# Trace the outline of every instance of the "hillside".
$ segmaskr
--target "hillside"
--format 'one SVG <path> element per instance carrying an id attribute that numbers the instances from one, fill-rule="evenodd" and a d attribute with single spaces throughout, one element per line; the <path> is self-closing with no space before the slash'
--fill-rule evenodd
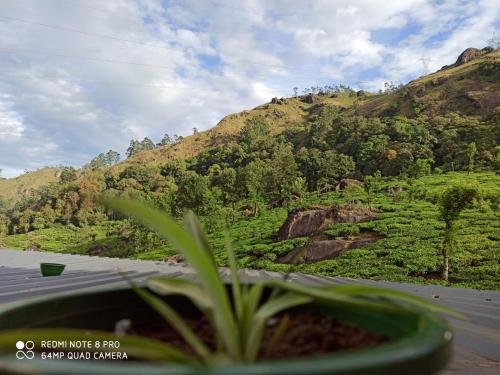
<path id="1" fill-rule="evenodd" d="M 237 137 L 247 120 L 260 115 L 266 120 L 272 135 L 280 134 L 284 129 L 301 128 L 312 117 L 318 114 L 327 106 L 335 106 L 353 115 L 359 115 L 373 118 L 402 115 L 411 118 L 421 115 L 432 117 L 453 112 L 480 118 L 490 118 L 497 113 L 500 105 L 500 51 L 467 49 L 459 57 L 457 62 L 429 75 L 417 78 L 405 85 L 386 92 L 377 94 L 348 90 L 333 94 L 313 95 L 276 99 L 252 109 L 225 116 L 214 128 L 185 137 L 174 144 L 159 147 L 152 150 L 139 153 L 111 167 L 110 172 L 116 175 L 132 165 L 160 165 L 175 159 L 186 159 L 197 155 L 201 152 L 217 145 L 236 143 Z M 16 201 L 31 188 L 36 188 L 57 180 L 55 168 L 45 168 L 21 176 L 15 179 L 0 180 L 0 196 L 6 198 L 11 203 Z"/>
<path id="2" fill-rule="evenodd" d="M 0 198 L 5 200 L 8 205 L 10 205 L 14 203 L 22 197 L 27 195 L 31 189 L 35 189 L 48 184 L 51 182 L 55 182 L 59 181 L 60 168 L 47 167 L 35 171 L 29 172 L 15 178 L 7 179 L 0 179 Z"/>
<path id="3" fill-rule="evenodd" d="M 134 156 L 113 167 L 112 171 L 118 173 L 131 164 L 155 164 L 179 158 L 183 159 L 197 155 L 204 149 L 232 141 L 248 119 L 259 115 L 265 117 L 274 135 L 286 129 L 299 126 L 320 107 L 324 105 L 334 105 L 359 115 L 370 117 L 380 117 L 402 115 L 412 118 L 419 114 L 431 116 L 455 111 L 465 115 L 490 117 L 500 105 L 500 50 L 480 54 L 473 58 L 461 60 L 436 72 L 416 79 L 390 93 L 375 94 L 359 92 L 352 96 L 346 93 L 331 95 L 314 95 L 312 103 L 308 103 L 305 96 L 282 99 L 275 104 L 271 102 L 255 108 L 226 116 L 215 126 L 209 130 L 185 137 L 174 145 L 163 146 L 154 150 L 144 152 Z"/>
<path id="4" fill-rule="evenodd" d="M 455 111 L 465 115 L 491 116 L 500 105 L 500 50 L 488 52 L 483 50 L 467 49 L 462 53 L 454 64 L 444 67 L 438 71 L 414 80 L 389 95 L 377 95 L 370 98 L 361 103 L 355 112 L 358 114 L 373 117 L 397 115 L 404 115 L 408 117 L 413 117 L 419 114 L 434 116 L 446 112 Z"/>
<path id="5" fill-rule="evenodd" d="M 288 128 L 299 126 L 310 116 L 312 111 L 319 105 L 334 105 L 345 109 L 352 105 L 353 99 L 346 94 L 342 94 L 335 97 L 318 95 L 314 97 L 313 103 L 307 103 L 302 97 L 292 98 L 281 98 L 276 104 L 271 102 L 259 106 L 255 108 L 226 116 L 215 126 L 208 130 L 186 137 L 174 144 L 160 147 L 153 150 L 142 152 L 110 168 L 113 173 L 119 173 L 129 165 L 138 164 L 156 164 L 175 159 L 185 159 L 196 155 L 210 147 L 233 142 L 244 126 L 246 121 L 256 116 L 261 116 L 265 118 L 273 134 L 277 134 Z"/>

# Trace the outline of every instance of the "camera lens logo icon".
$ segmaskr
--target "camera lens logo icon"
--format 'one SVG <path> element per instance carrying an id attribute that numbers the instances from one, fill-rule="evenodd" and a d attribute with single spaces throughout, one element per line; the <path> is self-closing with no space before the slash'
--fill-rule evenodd
<path id="1" fill-rule="evenodd" d="M 16 350 L 17 348 L 16 357 L 18 359 L 33 359 L 35 354 L 33 350 L 35 346 L 34 342 L 32 341 L 17 341 L 16 344 Z"/>

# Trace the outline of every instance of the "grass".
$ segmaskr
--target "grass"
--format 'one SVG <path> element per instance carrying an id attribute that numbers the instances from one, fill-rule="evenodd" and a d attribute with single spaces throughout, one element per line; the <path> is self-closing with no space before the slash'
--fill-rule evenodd
<path id="1" fill-rule="evenodd" d="M 446 187 L 455 184 L 476 184 L 485 200 L 477 202 L 472 209 L 466 209 L 457 223 L 459 248 L 450 258 L 450 281 L 453 286 L 500 290 L 500 225 L 498 209 L 500 177 L 492 173 L 474 173 L 470 175 L 458 172 L 441 175 L 426 176 L 419 179 L 425 190 L 417 194 L 417 198 L 410 202 L 406 192 L 393 196 L 383 193 L 384 187 L 391 185 L 407 186 L 404 181 L 392 180 L 384 182 L 380 192 L 374 196 L 372 205 L 382 210 L 375 221 L 354 225 L 336 224 L 326 232 L 332 236 L 353 233 L 359 230 L 372 229 L 385 237 L 363 248 L 353 249 L 338 258 L 317 263 L 294 266 L 297 271 L 328 276 L 338 276 L 445 285 L 445 282 L 435 278 L 441 271 L 442 258 L 440 252 L 444 224 L 438 220 L 438 209 L 434 202 Z M 94 243 L 105 245 L 107 249 L 102 255 L 158 260 L 175 253 L 171 246 L 161 245 L 146 251 L 139 252 L 119 238 L 122 222 L 106 222 L 96 227 L 82 228 L 57 227 L 14 236 L 0 237 L 0 243 L 10 248 L 25 248 L 31 243 L 39 243 L 43 250 L 83 254 Z M 278 208 L 271 210 L 265 210 L 256 218 L 239 218 L 229 231 L 240 267 L 254 268 L 289 272 L 291 265 L 274 263 L 276 259 L 296 247 L 306 243 L 308 238 L 300 238 L 274 243 L 275 235 L 287 216 L 287 208 Z M 366 195 L 362 189 L 349 190 L 342 198 L 335 192 L 319 195 L 312 195 L 295 202 L 288 208 L 320 204 L 331 205 L 357 200 L 366 202 Z M 224 237 L 222 232 L 218 231 L 208 237 L 215 254 L 217 265 L 225 265 L 227 260 L 224 251 Z"/>

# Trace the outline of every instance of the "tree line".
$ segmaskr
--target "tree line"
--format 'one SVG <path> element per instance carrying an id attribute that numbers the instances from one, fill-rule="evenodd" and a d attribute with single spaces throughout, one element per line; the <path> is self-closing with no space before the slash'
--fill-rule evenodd
<path id="1" fill-rule="evenodd" d="M 278 205 L 285 201 L 313 192 L 330 191 L 344 178 L 364 179 L 369 187 L 372 176 L 404 176 L 412 178 L 427 174 L 453 170 L 498 169 L 499 153 L 495 136 L 499 133 L 494 121 L 451 113 L 443 116 L 408 118 L 401 116 L 374 118 L 352 115 L 333 106 L 323 106 L 301 126 L 290 128 L 279 134 L 274 134 L 263 116 L 248 119 L 240 134 L 225 144 L 207 148 L 196 156 L 186 160 L 174 160 L 159 164 L 131 164 L 119 173 L 109 171 L 109 167 L 120 160 L 119 154 L 112 150 L 99 155 L 80 171 L 70 167 L 63 170 L 59 181 L 37 189 L 10 208 L 0 205 L 0 233 L 24 233 L 58 224 L 84 226 L 115 218 L 112 213 L 106 211 L 96 202 L 95 197 L 102 194 L 117 195 L 144 200 L 176 216 L 181 216 L 185 210 L 192 210 L 206 220 L 207 227 L 218 225 L 242 213 L 256 216 L 263 207 Z M 131 141 L 136 153 L 156 146 L 146 137 L 144 141 Z M 166 135 L 159 144 L 176 142 Z"/>

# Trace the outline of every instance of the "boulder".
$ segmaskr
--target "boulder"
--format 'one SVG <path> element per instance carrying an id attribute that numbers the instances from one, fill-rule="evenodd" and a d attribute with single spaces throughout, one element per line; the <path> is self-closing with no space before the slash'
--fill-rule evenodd
<path id="1" fill-rule="evenodd" d="M 358 186 L 362 185 L 362 182 L 358 180 L 354 179 L 342 179 L 339 183 L 335 188 L 335 191 L 339 191 L 352 188 L 356 186 Z"/>
<path id="2" fill-rule="evenodd" d="M 458 66 L 466 63 L 473 60 L 479 56 L 483 54 L 484 53 L 480 50 L 476 48 L 467 48 L 459 55 L 454 65 L 454 66 Z"/>
<path id="3" fill-rule="evenodd" d="M 285 222 L 281 227 L 278 233 L 277 240 L 281 241 L 293 238 L 307 236 L 312 236 L 316 234 L 321 230 L 325 228 L 326 223 L 331 223 L 333 218 L 333 211 L 329 208 L 319 208 L 303 210 L 303 209 L 298 208 L 290 211 Z"/>
<path id="4" fill-rule="evenodd" d="M 488 46 L 480 50 L 481 49 L 473 48 L 468 48 L 463 51 L 458 57 L 455 63 L 450 65 L 446 65 L 441 68 L 441 70 L 443 70 L 462 65 L 463 64 L 467 63 L 483 55 L 494 51 L 494 49 L 493 48 Z"/>
<path id="5" fill-rule="evenodd" d="M 290 211 L 286 220 L 279 230 L 277 237 L 277 241 L 281 241 L 294 238 L 307 236 L 310 237 L 316 235 L 333 224 L 336 223 L 355 223 L 372 220 L 376 217 L 377 210 L 366 207 L 358 207 L 350 205 L 338 205 L 333 208 L 319 206 L 306 209 L 297 208 Z"/>
<path id="6" fill-rule="evenodd" d="M 303 97 L 302 101 L 309 104 L 313 104 L 316 103 L 317 99 L 315 95 L 311 93 L 310 93 Z"/>
<path id="7" fill-rule="evenodd" d="M 286 103 L 286 99 L 284 98 L 280 98 L 274 97 L 271 99 L 271 103 L 274 104 L 276 104 L 281 105 Z"/>
<path id="8" fill-rule="evenodd" d="M 305 246 L 293 250 L 277 260 L 278 263 L 297 264 L 317 262 L 323 260 L 337 258 L 342 252 L 348 248 L 348 242 L 341 240 L 323 240 L 319 241 L 313 242 Z"/>
<path id="9" fill-rule="evenodd" d="M 101 254 L 105 249 L 105 247 L 101 245 L 92 245 L 88 250 L 89 255 L 93 256 L 97 256 Z"/>
<path id="10" fill-rule="evenodd" d="M 368 221 L 372 220 L 376 217 L 378 210 L 370 207 L 354 207 L 350 205 L 337 205 L 334 210 L 334 223 L 356 223 Z"/>
<path id="11" fill-rule="evenodd" d="M 296 264 L 307 263 L 312 263 L 329 259 L 333 259 L 341 255 L 347 250 L 364 247 L 382 238 L 383 237 L 374 232 L 369 231 L 367 232 L 363 232 L 357 236 L 350 236 L 342 238 L 330 239 L 323 239 L 311 242 L 302 247 L 297 248 L 285 255 L 277 259 L 278 263 Z"/>

